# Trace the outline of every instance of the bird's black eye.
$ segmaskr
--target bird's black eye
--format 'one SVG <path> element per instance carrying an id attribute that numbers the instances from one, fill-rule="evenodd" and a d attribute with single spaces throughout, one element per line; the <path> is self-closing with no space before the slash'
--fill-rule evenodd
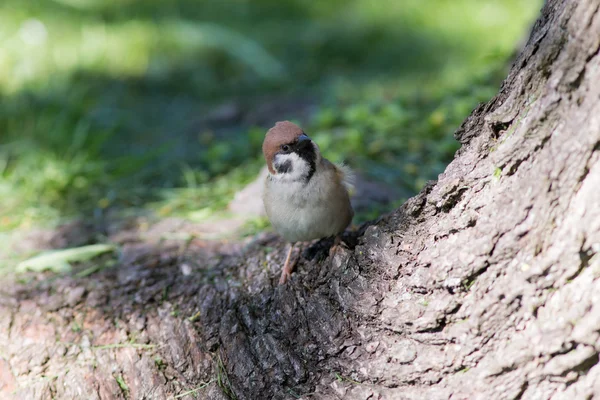
<path id="1" fill-rule="evenodd" d="M 281 148 L 282 151 L 287 152 L 290 150 L 290 146 L 286 144 L 284 145 L 282 145 Z"/>

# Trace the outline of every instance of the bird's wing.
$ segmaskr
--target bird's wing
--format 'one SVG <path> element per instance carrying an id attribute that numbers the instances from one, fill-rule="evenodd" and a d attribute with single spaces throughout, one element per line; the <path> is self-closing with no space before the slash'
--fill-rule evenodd
<path id="1" fill-rule="evenodd" d="M 344 187 L 350 196 L 354 195 L 355 189 L 355 175 L 351 168 L 344 164 L 343 163 L 335 164 L 329 161 L 330 160 L 323 159 L 323 163 L 325 168 L 329 169 L 333 169 L 338 180 Z"/>

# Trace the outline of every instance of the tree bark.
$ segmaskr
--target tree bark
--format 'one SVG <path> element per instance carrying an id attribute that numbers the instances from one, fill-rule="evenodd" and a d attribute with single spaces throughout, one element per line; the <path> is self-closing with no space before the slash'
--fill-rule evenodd
<path id="1" fill-rule="evenodd" d="M 184 250 L 172 240 L 127 239 L 118 267 L 106 269 L 90 277 L 65 276 L 12 284 L 0 289 L 0 397 L 23 399 L 160 399 L 164 398 L 253 399 L 319 398 L 324 399 L 578 399 L 600 397 L 600 35 L 600 4 L 598 0 L 551 0 L 546 3 L 526 45 L 495 98 L 475 109 L 455 134 L 462 146 L 442 176 L 397 210 L 346 239 L 357 244 L 337 251 L 333 257 L 311 261 L 301 260 L 290 284 L 276 286 L 285 251 L 284 242 L 267 238 L 239 248 L 193 241 Z M 173 226 L 175 232 L 184 232 L 187 226 Z"/>

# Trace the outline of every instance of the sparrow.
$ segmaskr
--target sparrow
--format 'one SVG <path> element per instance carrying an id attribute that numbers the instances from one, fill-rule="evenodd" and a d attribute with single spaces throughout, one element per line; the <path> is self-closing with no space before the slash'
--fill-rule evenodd
<path id="1" fill-rule="evenodd" d="M 351 172 L 346 166 L 334 164 L 321 155 L 318 145 L 308 137 L 300 127 L 289 121 L 278 122 L 266 133 L 262 148 L 268 170 L 263 193 L 263 201 L 266 213 L 273 227 L 290 245 L 279 282 L 283 285 L 290 277 L 295 265 L 291 260 L 292 251 L 296 242 L 302 242 L 334 236 L 337 244 L 340 235 L 350 224 L 354 215 L 350 200 L 349 192 L 352 177 Z"/>

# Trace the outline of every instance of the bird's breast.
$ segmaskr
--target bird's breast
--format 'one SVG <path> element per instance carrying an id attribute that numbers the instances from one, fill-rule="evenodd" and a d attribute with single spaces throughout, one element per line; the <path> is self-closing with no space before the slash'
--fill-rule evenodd
<path id="1" fill-rule="evenodd" d="M 275 230 L 290 242 L 307 241 L 334 235 L 343 231 L 350 224 L 353 213 L 347 192 L 343 186 L 332 180 L 330 176 L 323 173 L 315 175 L 308 183 L 300 182 L 284 182 L 267 178 L 265 192 L 263 198 L 266 212 Z"/>

